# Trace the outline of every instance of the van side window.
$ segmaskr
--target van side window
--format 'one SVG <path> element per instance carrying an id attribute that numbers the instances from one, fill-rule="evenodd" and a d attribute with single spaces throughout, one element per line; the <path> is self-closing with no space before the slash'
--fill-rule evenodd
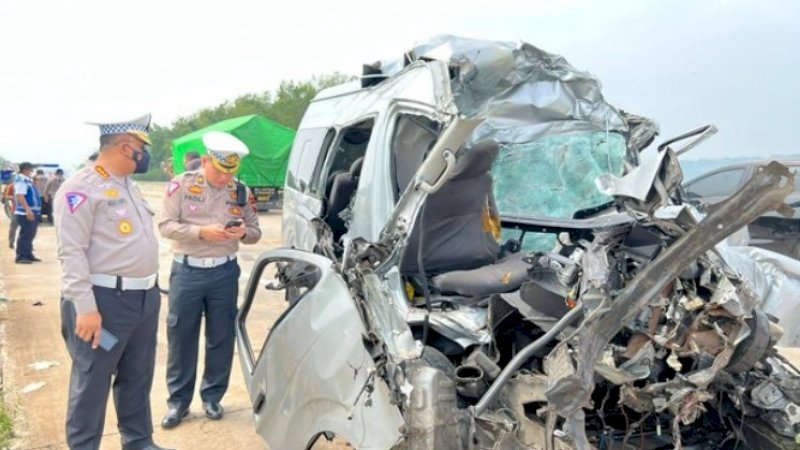
<path id="1" fill-rule="evenodd" d="M 317 186 L 315 182 L 318 177 L 329 146 L 335 135 L 335 130 L 328 128 L 312 128 L 298 131 L 292 149 L 288 167 L 286 182 L 288 187 L 312 194 L 317 194 Z"/>
<path id="2" fill-rule="evenodd" d="M 396 120 L 391 143 L 392 167 L 395 189 L 395 200 L 396 202 L 412 180 L 429 150 L 437 140 L 441 131 L 441 124 L 421 115 L 407 114 L 399 114 Z"/>

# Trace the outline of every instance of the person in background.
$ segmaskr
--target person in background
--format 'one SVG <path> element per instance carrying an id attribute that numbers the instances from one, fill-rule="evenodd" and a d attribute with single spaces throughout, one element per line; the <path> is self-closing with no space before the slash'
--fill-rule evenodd
<path id="1" fill-rule="evenodd" d="M 56 171 L 53 177 L 48 180 L 44 189 L 44 193 L 43 210 L 45 204 L 46 206 L 47 204 L 46 211 L 43 211 L 43 217 L 46 213 L 48 223 L 53 224 L 53 214 L 52 203 L 56 193 L 62 184 L 64 179 L 63 177 L 64 171 L 59 168 Z"/>
<path id="2" fill-rule="evenodd" d="M 217 421 L 223 417 L 222 399 L 228 387 L 234 350 L 235 325 L 240 271 L 236 253 L 241 244 L 255 244 L 261 236 L 254 199 L 247 195 L 247 188 L 233 179 L 240 168 L 240 159 L 249 153 L 245 144 L 231 134 L 210 130 L 202 139 L 209 152 L 203 157 L 201 170 L 185 172 L 174 178 L 167 186 L 159 229 L 162 236 L 173 241 L 172 248 L 175 255 L 170 276 L 169 311 L 167 318 L 168 349 L 167 380 L 169 409 L 161 424 L 164 429 L 175 428 L 189 412 L 189 407 L 194 395 L 201 324 L 205 316 L 205 359 L 200 393 L 206 418 Z"/>
<path id="3" fill-rule="evenodd" d="M 16 202 L 14 194 L 14 180 L 17 174 L 13 174 L 11 180 L 7 185 L 3 193 L 3 200 L 6 211 L 10 219 L 9 230 L 8 234 L 9 248 L 14 250 L 19 224 L 15 213 L 16 207 Z"/>
<path id="4" fill-rule="evenodd" d="M 165 173 L 171 178 L 174 176 L 174 169 L 173 158 L 170 157 L 161 162 L 161 170 Z"/>
<path id="5" fill-rule="evenodd" d="M 189 151 L 184 156 L 184 171 L 191 171 L 198 170 L 201 165 L 201 159 L 199 153 L 195 151 Z"/>
<path id="6" fill-rule="evenodd" d="M 42 169 L 36 169 L 36 173 L 33 179 L 34 185 L 40 195 L 41 212 L 41 216 L 48 214 L 48 206 L 45 202 L 44 196 L 45 188 L 48 178 Z"/>
<path id="7" fill-rule="evenodd" d="M 122 450 L 164 450 L 153 442 L 150 395 L 154 371 L 159 313 L 161 301 L 157 280 L 158 268 L 158 244 L 154 229 L 152 210 L 130 175 L 147 172 L 150 160 L 148 131 L 150 114 L 128 122 L 95 125 L 100 127 L 100 152 L 95 164 L 78 171 L 65 182 L 54 198 L 55 228 L 62 273 L 61 300 L 62 334 L 72 361 L 66 424 L 66 439 L 70 450 L 96 450 L 100 448 L 106 416 L 106 407 L 113 380 L 113 396 Z"/>
<path id="8" fill-rule="evenodd" d="M 16 206 L 15 213 L 20 229 L 16 247 L 16 264 L 29 264 L 42 261 L 34 255 L 32 245 L 38 229 L 38 224 L 41 219 L 41 195 L 33 182 L 33 165 L 28 162 L 24 162 L 19 165 L 19 172 L 15 180 L 14 191 Z"/>

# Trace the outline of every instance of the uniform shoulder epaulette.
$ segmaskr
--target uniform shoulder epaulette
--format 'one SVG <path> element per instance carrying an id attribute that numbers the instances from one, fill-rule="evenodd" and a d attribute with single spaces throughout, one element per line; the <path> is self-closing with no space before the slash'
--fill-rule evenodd
<path id="1" fill-rule="evenodd" d="M 92 185 L 99 181 L 103 179 L 100 174 L 95 171 L 93 167 L 87 168 L 81 169 L 80 175 L 74 178 L 80 180 L 83 182 Z"/>
<path id="2" fill-rule="evenodd" d="M 172 181 L 178 182 L 180 185 L 184 185 L 188 182 L 192 182 L 193 180 L 193 173 L 188 171 L 173 177 Z"/>
<path id="3" fill-rule="evenodd" d="M 191 182 L 191 183 L 195 185 L 204 186 L 206 183 L 206 181 L 204 173 L 199 170 L 195 171 L 188 172 L 186 173 L 191 173 L 191 177 L 187 177 L 187 180 Z"/>
<path id="4" fill-rule="evenodd" d="M 93 187 L 102 189 L 111 186 L 111 176 L 102 166 L 96 165 L 89 168 L 83 169 L 87 171 L 85 179 L 84 177 L 84 182 L 92 186 Z"/>

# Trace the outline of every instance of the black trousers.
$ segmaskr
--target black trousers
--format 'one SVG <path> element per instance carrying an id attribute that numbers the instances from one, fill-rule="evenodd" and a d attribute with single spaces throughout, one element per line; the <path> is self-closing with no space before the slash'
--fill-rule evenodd
<path id="1" fill-rule="evenodd" d="M 34 257 L 32 244 L 38 229 L 38 225 L 41 220 L 41 215 L 35 215 L 33 221 L 29 220 L 25 215 L 17 215 L 16 219 L 17 219 L 19 227 L 19 233 L 16 248 L 16 260 L 32 259 Z"/>
<path id="2" fill-rule="evenodd" d="M 42 216 L 48 223 L 52 224 L 53 222 L 52 204 L 46 201 L 44 197 L 41 197 L 42 211 L 41 209 Z"/>
<path id="3" fill-rule="evenodd" d="M 150 397 L 155 361 L 160 294 L 157 287 L 147 290 L 118 291 L 114 289 L 93 287 L 94 293 L 104 329 L 118 339 L 117 344 L 109 351 L 99 347 L 93 350 L 90 343 L 84 342 L 75 335 L 76 314 L 73 303 L 61 299 L 62 333 L 72 359 L 66 427 L 67 442 L 70 450 L 96 450 L 100 447 L 109 393 L 112 388 L 123 449 L 139 449 L 152 444 L 152 418 L 150 404 Z"/>
<path id="4" fill-rule="evenodd" d="M 234 350 L 235 337 L 235 320 L 237 309 L 239 267 L 237 261 L 233 260 L 214 268 L 195 268 L 173 261 L 169 289 L 169 313 L 167 318 L 168 350 L 167 383 L 169 393 L 168 406 L 182 410 L 187 409 L 192 401 L 196 378 L 201 317 L 205 315 L 205 360 L 200 395 L 203 402 L 220 402 L 228 387 Z"/>

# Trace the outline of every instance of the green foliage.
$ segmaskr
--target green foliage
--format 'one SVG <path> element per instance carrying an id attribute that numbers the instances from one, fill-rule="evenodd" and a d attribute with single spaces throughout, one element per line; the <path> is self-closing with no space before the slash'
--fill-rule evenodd
<path id="1" fill-rule="evenodd" d="M 0 396 L 0 449 L 9 448 L 13 435 L 13 421 L 10 412 L 1 394 Z"/>
<path id="2" fill-rule="evenodd" d="M 282 81 L 274 93 L 269 91 L 256 94 L 245 94 L 235 99 L 210 108 L 203 109 L 189 116 L 177 118 L 170 126 L 153 125 L 150 132 L 152 143 L 152 152 L 151 169 L 145 174 L 136 176 L 137 180 L 145 181 L 166 180 L 168 176 L 161 169 L 161 163 L 171 157 L 171 141 L 181 136 L 223 120 L 246 115 L 258 114 L 293 129 L 297 128 L 308 105 L 319 91 L 354 79 L 354 77 L 336 72 L 328 75 L 316 76 L 304 81 Z"/>

